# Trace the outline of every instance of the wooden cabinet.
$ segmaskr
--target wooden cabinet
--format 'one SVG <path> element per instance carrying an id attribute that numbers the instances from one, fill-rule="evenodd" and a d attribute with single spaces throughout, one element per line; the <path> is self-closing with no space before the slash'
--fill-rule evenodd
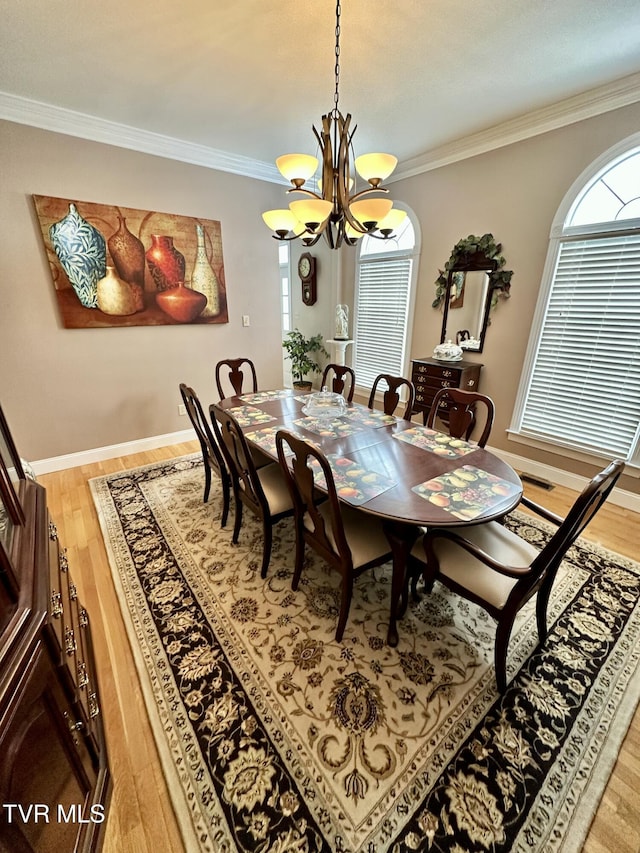
<path id="1" fill-rule="evenodd" d="M 414 413 L 423 413 L 423 418 L 425 422 L 436 392 L 443 388 L 458 388 L 469 391 L 478 391 L 482 364 L 463 360 L 455 362 L 444 362 L 429 358 L 419 358 L 412 361 L 412 373 L 411 378 L 415 388 L 415 396 Z M 441 402 L 438 417 L 447 422 L 449 402 L 445 396 Z"/>
<path id="2" fill-rule="evenodd" d="M 76 593 L 66 554 L 47 510 L 45 489 L 23 475 L 18 459 L 7 458 L 6 442 L 0 449 L 0 528 L 0 646 L 0 852 L 5 853 L 27 853 L 54 850 L 88 853 L 101 849 L 111 788 L 89 618 Z"/>

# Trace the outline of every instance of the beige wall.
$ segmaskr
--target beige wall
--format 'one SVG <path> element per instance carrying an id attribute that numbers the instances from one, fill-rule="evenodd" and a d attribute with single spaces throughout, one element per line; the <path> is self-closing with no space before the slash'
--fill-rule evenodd
<path id="1" fill-rule="evenodd" d="M 3 236 L 0 263 L 0 399 L 22 455 L 38 460 L 191 428 L 187 418 L 178 416 L 179 382 L 191 383 L 206 404 L 214 400 L 214 364 L 221 358 L 244 355 L 254 359 L 262 387 L 276 387 L 282 383 L 282 363 L 277 246 L 261 220 L 261 211 L 282 203 L 283 190 L 276 185 L 1 121 L 2 191 L 0 195 L 0 230 Z M 63 329 L 31 195 L 40 194 L 220 220 L 221 224 L 229 310 L 229 324 L 92 329 Z M 241 315 L 250 314 L 251 327 L 242 328 Z"/>
<path id="2" fill-rule="evenodd" d="M 213 366 L 219 358 L 243 354 L 255 359 L 263 388 L 281 383 L 282 358 L 276 245 L 261 222 L 260 211 L 283 204 L 283 189 L 275 185 L 0 121 L 1 178 L 0 217 L 3 239 L 0 260 L 1 400 L 22 454 L 40 459 L 186 429 L 189 424 L 177 414 L 178 382 L 189 381 L 207 402 L 213 399 Z M 468 357 L 483 363 L 482 389 L 494 398 L 498 412 L 490 443 L 497 448 L 587 476 L 595 467 L 509 441 L 505 431 L 510 422 L 547 249 L 550 226 L 562 198 L 583 169 L 608 148 L 637 131 L 640 124 L 640 108 L 637 104 L 390 185 L 392 197 L 408 203 L 420 219 L 422 247 L 413 329 L 412 356 L 429 355 L 440 338 L 441 313 L 431 308 L 435 280 L 456 241 L 469 234 L 491 231 L 502 244 L 508 267 L 514 271 L 511 300 L 500 302 L 489 328 L 484 353 Z M 221 220 L 230 318 L 229 325 L 85 330 L 62 329 L 30 194 L 36 193 Z M 332 336 L 335 302 L 352 300 L 355 253 L 348 249 L 332 253 L 320 243 L 311 250 L 318 259 L 318 304 L 311 309 L 301 305 L 295 262 L 303 247 L 293 244 L 293 322 L 306 333 Z M 638 479 L 625 477 L 623 487 L 638 493 Z M 241 314 L 250 314 L 251 327 L 241 327 Z"/>
<path id="3" fill-rule="evenodd" d="M 551 225 L 562 199 L 583 170 L 610 147 L 637 132 L 640 125 L 640 103 L 393 184 L 390 193 L 410 205 L 419 218 L 422 231 L 422 247 L 417 298 L 413 325 L 412 356 L 429 356 L 440 339 L 442 314 L 431 307 L 438 270 L 442 268 L 456 242 L 467 235 L 491 232 L 502 244 L 507 268 L 514 270 L 510 300 L 501 300 L 492 315 L 492 323 L 487 332 L 484 353 L 465 356 L 484 365 L 480 388 L 496 402 L 496 418 L 490 441 L 493 447 L 589 477 L 600 463 L 584 464 L 561 455 L 547 453 L 507 439 L 506 429 L 510 424 L 548 247 Z M 620 486 L 638 493 L 640 489 L 637 478 L 624 477 Z"/>

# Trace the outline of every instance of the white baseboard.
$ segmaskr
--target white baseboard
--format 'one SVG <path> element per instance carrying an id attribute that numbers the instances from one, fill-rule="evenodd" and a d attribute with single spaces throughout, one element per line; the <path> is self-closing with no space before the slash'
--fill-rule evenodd
<path id="1" fill-rule="evenodd" d="M 188 441 L 194 440 L 196 436 L 192 428 L 178 432 L 155 436 L 118 444 L 79 452 L 37 461 L 30 463 L 36 475 L 44 474 L 106 460 Z"/>
<path id="2" fill-rule="evenodd" d="M 122 456 L 193 440 L 195 436 L 192 428 L 174 433 L 150 437 L 133 441 L 42 460 L 30 463 L 36 475 L 49 473 Z M 580 492 L 588 482 L 587 478 L 495 448 L 487 447 L 494 453 L 519 472 Z M 640 495 L 616 487 L 608 499 L 611 503 L 631 510 L 640 513 Z"/>
<path id="3" fill-rule="evenodd" d="M 552 466 L 537 462 L 511 453 L 487 446 L 487 449 L 494 453 L 506 462 L 520 474 L 528 474 L 536 478 L 549 481 L 555 485 L 561 485 L 576 491 L 580 492 L 589 481 L 588 478 L 577 475 Z M 615 487 L 608 499 L 609 502 L 635 512 L 640 512 L 640 495 Z"/>

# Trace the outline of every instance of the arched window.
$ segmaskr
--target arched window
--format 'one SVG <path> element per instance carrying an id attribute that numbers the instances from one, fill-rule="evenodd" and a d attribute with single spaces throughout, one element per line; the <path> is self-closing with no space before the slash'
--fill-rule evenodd
<path id="1" fill-rule="evenodd" d="M 370 236 L 364 236 L 359 244 L 356 278 L 354 330 L 354 367 L 358 386 L 370 389 L 379 373 L 408 376 L 408 355 L 410 348 L 410 319 L 413 312 L 420 246 L 419 227 L 415 215 L 405 206 L 396 203 L 396 206 L 406 210 L 408 214 L 394 238 L 383 240 Z"/>
<path id="2" fill-rule="evenodd" d="M 572 187 L 561 206 L 552 229 L 549 251 L 514 417 L 513 431 L 524 437 L 607 457 L 617 456 L 638 463 L 640 436 L 640 141 L 638 135 L 594 163 Z"/>

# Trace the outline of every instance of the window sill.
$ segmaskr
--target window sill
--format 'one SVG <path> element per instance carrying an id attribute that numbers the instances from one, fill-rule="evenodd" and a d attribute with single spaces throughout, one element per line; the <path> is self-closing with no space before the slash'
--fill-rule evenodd
<path id="1" fill-rule="evenodd" d="M 596 461 L 603 464 L 610 462 L 612 457 L 604 455 L 600 453 L 583 450 L 576 450 L 574 446 L 564 445 L 557 442 L 547 441 L 516 432 L 516 430 L 506 429 L 508 440 L 538 449 L 542 451 L 563 457 L 568 457 L 586 463 L 592 464 Z M 635 461 L 626 462 L 625 474 L 640 479 L 640 465 Z"/>

